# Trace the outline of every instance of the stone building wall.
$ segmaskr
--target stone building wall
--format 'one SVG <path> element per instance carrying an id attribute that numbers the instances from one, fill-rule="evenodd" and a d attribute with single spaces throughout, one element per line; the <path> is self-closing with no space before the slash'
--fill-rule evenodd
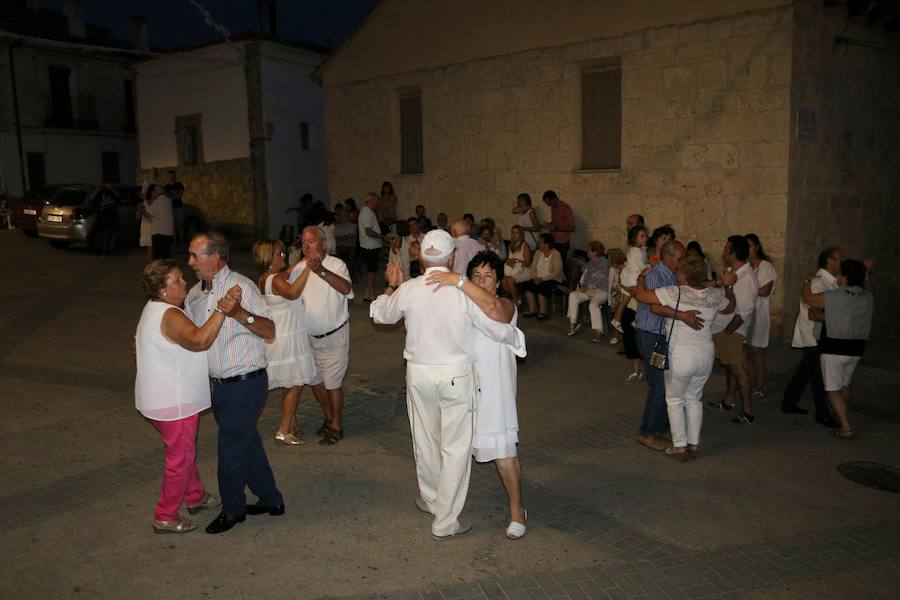
<path id="1" fill-rule="evenodd" d="M 236 159 L 210 162 L 194 166 L 159 166 L 161 178 L 165 183 L 167 170 L 176 168 L 178 179 L 185 187 L 184 201 L 200 208 L 204 213 L 212 226 L 227 224 L 237 224 L 254 227 L 252 164 L 249 157 Z M 138 181 L 145 181 L 149 176 L 149 169 L 141 169 L 138 175 Z"/>
<path id="2" fill-rule="evenodd" d="M 619 36 L 521 52 L 437 68 L 326 87 L 326 130 L 331 198 L 360 197 L 386 179 L 393 182 L 400 201 L 400 214 L 411 213 L 415 203 L 425 203 L 432 217 L 438 212 L 496 217 L 506 232 L 513 219 L 510 212 L 518 192 L 529 192 L 539 205 L 542 191 L 553 188 L 575 211 L 577 222 L 576 246 L 597 238 L 610 247 L 625 246 L 624 221 L 632 211 L 644 214 L 650 227 L 671 222 L 682 240 L 698 239 L 717 265 L 724 240 L 731 234 L 758 232 L 781 273 L 784 254 L 790 132 L 790 88 L 793 21 L 791 7 L 780 7 L 676 26 L 649 28 Z M 622 155 L 621 170 L 580 172 L 580 90 L 582 69 L 610 57 L 620 57 L 622 66 Z M 424 175 L 400 175 L 398 90 L 421 88 L 424 140 Z M 781 292 L 776 290 L 773 305 L 777 332 L 780 321 Z"/>
<path id="3" fill-rule="evenodd" d="M 796 316 L 802 279 L 814 272 L 817 254 L 828 245 L 839 245 L 849 258 L 875 257 L 879 265 L 873 288 L 876 297 L 873 336 L 884 337 L 900 335 L 900 325 L 891 310 L 900 300 L 900 275 L 893 267 L 900 259 L 900 242 L 896 231 L 900 220 L 900 101 L 900 71 L 896 52 L 858 45 L 835 43 L 836 35 L 880 46 L 895 44 L 879 27 L 868 27 L 860 20 L 848 20 L 845 6 L 826 7 L 813 0 L 797 0 L 795 18 L 792 114 L 814 112 L 816 124 L 801 135 L 796 131 L 791 150 L 790 196 L 787 245 L 785 322 L 792 327 Z"/>

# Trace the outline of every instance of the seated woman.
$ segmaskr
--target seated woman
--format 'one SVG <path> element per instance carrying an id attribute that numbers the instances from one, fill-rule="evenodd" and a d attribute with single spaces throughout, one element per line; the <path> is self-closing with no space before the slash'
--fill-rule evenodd
<path id="1" fill-rule="evenodd" d="M 673 446 L 665 450 L 667 455 L 679 461 L 698 456 L 703 413 L 702 397 L 704 386 L 712 371 L 715 355 L 710 324 L 717 313 L 730 314 L 734 311 L 735 299 L 731 286 L 736 280 L 736 275 L 729 273 L 723 278 L 726 288 L 706 287 L 706 265 L 701 256 L 687 255 L 679 263 L 677 271 L 679 286 L 668 286 L 649 290 L 645 288 L 643 272 L 638 278 L 635 297 L 638 301 L 651 305 L 663 305 L 681 311 L 697 310 L 704 322 L 701 329 L 695 330 L 681 321 L 674 320 L 669 331 L 668 368 L 664 374 L 667 409 Z"/>
<path id="2" fill-rule="evenodd" d="M 593 342 L 599 342 L 604 334 L 603 320 L 600 307 L 608 298 L 609 274 L 609 263 L 605 255 L 605 247 L 600 241 L 593 241 L 589 243 L 587 252 L 588 260 L 584 266 L 577 289 L 569 293 L 568 314 L 570 325 L 568 335 L 572 336 L 580 330 L 581 324 L 578 320 L 579 307 L 581 303 L 588 301 L 592 328 L 594 332 Z"/>
<path id="3" fill-rule="evenodd" d="M 393 231 L 388 233 L 384 236 L 384 240 L 388 243 L 389 247 L 388 252 L 388 264 L 393 263 L 397 264 L 401 269 L 404 276 L 404 280 L 410 279 L 410 260 L 409 249 L 400 235 Z"/>
<path id="4" fill-rule="evenodd" d="M 505 535 L 509 540 L 517 540 L 525 535 L 527 514 L 522 498 L 521 483 L 521 469 L 517 455 L 518 425 L 516 404 L 517 388 L 517 368 L 516 357 L 524 357 L 526 352 L 524 334 L 517 330 L 516 346 L 512 346 L 492 340 L 479 332 L 475 332 L 473 344 L 476 357 L 475 365 L 479 383 L 479 397 L 476 405 L 475 426 L 471 453 L 477 462 L 494 462 L 503 485 L 508 495 L 510 519 Z M 498 312 L 504 321 L 516 326 L 516 307 L 510 300 L 498 296 L 500 271 L 504 268 L 502 260 L 492 251 L 481 251 L 467 265 L 468 282 L 462 285 L 461 291 L 486 311 Z M 460 277 L 457 273 L 432 270 L 428 276 L 428 282 L 440 286 L 457 285 Z"/>
<path id="5" fill-rule="evenodd" d="M 514 304 L 518 305 L 517 285 L 529 280 L 532 276 L 530 267 L 532 259 L 532 250 L 526 242 L 524 229 L 518 225 L 514 225 L 510 231 L 510 240 L 508 248 L 508 255 L 505 261 L 502 283 L 502 287 L 512 300 Z"/>
<path id="6" fill-rule="evenodd" d="M 213 344 L 226 317 L 217 306 L 202 327 L 196 327 L 181 307 L 188 291 L 181 271 L 176 262 L 168 260 L 154 260 L 143 271 L 143 288 L 148 300 L 142 312 L 135 336 L 136 367 L 135 394 L 136 408 L 160 434 L 166 448 L 164 478 L 153 522 L 154 533 L 185 533 L 197 528 L 193 522 L 179 514 L 180 505 L 185 502 L 189 513 L 193 514 L 204 508 L 221 505 L 219 497 L 206 492 L 196 465 L 196 442 L 199 413 L 211 407 L 207 351 Z M 236 286 L 227 292 L 226 298 L 240 298 L 240 289 Z"/>
<path id="7" fill-rule="evenodd" d="M 523 283 L 522 288 L 525 293 L 528 306 L 528 311 L 522 314 L 523 317 L 535 316 L 538 320 L 546 320 L 547 300 L 552 293 L 563 280 L 563 266 L 560 253 L 553 246 L 553 237 L 548 233 L 542 233 L 538 239 L 538 249 L 534 254 L 531 266 L 532 279 Z M 537 311 L 535 314 L 536 304 L 537 299 Z"/>

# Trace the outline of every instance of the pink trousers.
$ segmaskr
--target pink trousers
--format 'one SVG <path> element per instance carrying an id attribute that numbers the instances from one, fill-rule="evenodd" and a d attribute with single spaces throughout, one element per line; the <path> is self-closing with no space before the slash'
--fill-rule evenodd
<path id="1" fill-rule="evenodd" d="M 165 468 L 160 495 L 154 518 L 159 521 L 176 520 L 182 500 L 192 505 L 201 502 L 205 495 L 205 489 L 199 475 L 195 460 L 196 456 L 196 442 L 199 414 L 175 421 L 159 421 L 151 420 L 151 424 L 158 430 L 166 447 L 165 458 Z"/>

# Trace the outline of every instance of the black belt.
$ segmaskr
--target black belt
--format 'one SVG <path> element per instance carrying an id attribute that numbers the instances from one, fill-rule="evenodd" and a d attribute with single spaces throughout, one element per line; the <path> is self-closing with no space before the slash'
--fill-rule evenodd
<path id="1" fill-rule="evenodd" d="M 226 378 L 211 378 L 212 382 L 217 385 L 248 380 L 258 377 L 266 373 L 266 369 L 260 369 L 258 370 Z"/>
<path id="2" fill-rule="evenodd" d="M 347 320 L 336 328 L 323 334 L 319 335 L 310 335 L 314 338 L 319 339 L 332 335 L 344 327 L 348 322 Z"/>

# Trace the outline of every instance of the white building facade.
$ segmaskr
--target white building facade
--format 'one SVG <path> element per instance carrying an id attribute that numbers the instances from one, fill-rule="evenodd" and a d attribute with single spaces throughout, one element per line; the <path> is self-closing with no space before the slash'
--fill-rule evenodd
<path id="1" fill-rule="evenodd" d="M 79 11 L 68 17 L 46 10 L 8 7 L 9 12 L 0 21 L 0 183 L 0 194 L 17 199 L 46 184 L 93 182 L 101 177 L 113 182 L 129 183 L 134 181 L 137 164 L 133 80 L 129 63 L 148 54 L 128 49 L 104 35 L 102 31 L 84 24 Z"/>
<path id="2" fill-rule="evenodd" d="M 255 234 L 277 236 L 282 226 L 297 221 L 286 209 L 297 206 L 301 195 L 311 192 L 316 200 L 329 201 L 324 146 L 324 105 L 322 89 L 310 76 L 327 56 L 319 50 L 253 37 L 160 56 L 134 65 L 137 77 L 140 171 L 177 169 L 178 178 L 186 187 L 185 200 L 201 208 L 213 225 L 232 224 L 252 228 Z"/>

